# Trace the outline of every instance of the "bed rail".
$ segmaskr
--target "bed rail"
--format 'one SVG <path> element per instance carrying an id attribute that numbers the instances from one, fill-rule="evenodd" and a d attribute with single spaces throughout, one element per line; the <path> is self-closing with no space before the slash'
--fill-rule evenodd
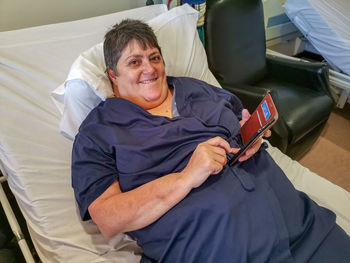
<path id="1" fill-rule="evenodd" d="M 35 261 L 31 253 L 27 243 L 13 211 L 7 197 L 2 185 L 2 183 L 6 182 L 7 178 L 3 175 L 0 172 L 0 201 L 12 231 L 16 238 L 19 246 L 25 259 L 27 263 L 35 263 Z"/>

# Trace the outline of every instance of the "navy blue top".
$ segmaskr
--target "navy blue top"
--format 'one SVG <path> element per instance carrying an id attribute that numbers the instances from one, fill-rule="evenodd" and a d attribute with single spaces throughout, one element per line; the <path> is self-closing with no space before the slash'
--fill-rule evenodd
<path id="1" fill-rule="evenodd" d="M 155 222 L 145 228 L 128 233 L 137 240 L 144 253 L 143 261 L 152 260 L 170 262 L 292 262 L 307 262 L 334 226 L 335 217 L 333 213 L 317 205 L 303 193 L 297 191 L 266 151 L 263 144 L 258 153 L 246 161 L 230 167 L 226 166 L 219 175 L 212 175 L 199 187 L 193 190 L 179 203 Z M 142 108 L 126 100 L 119 98 L 111 98 L 102 103 L 90 113 L 81 126 L 74 143 L 72 157 L 72 183 L 82 219 L 91 219 L 87 207 L 117 179 L 122 191 L 128 191 L 162 176 L 183 170 L 196 147 L 200 143 L 216 136 L 220 136 L 229 142 L 232 147 L 241 147 L 240 122 L 242 105 L 237 97 L 228 92 L 195 79 L 168 77 L 168 84 L 174 87 L 176 104 L 180 116 L 173 118 L 152 115 Z"/>

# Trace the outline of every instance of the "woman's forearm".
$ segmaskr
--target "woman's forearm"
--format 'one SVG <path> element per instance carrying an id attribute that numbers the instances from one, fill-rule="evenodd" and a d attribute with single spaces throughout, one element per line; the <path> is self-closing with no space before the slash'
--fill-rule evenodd
<path id="1" fill-rule="evenodd" d="M 140 229 L 154 222 L 185 197 L 191 191 L 192 187 L 187 177 L 180 173 L 175 173 L 164 176 L 125 193 L 121 192 L 118 182 L 113 183 L 106 191 L 89 206 L 89 212 L 92 218 L 99 228 L 102 234 L 106 237 L 111 237 L 119 233 Z"/>
<path id="2" fill-rule="evenodd" d="M 104 236 L 110 237 L 118 233 L 131 231 L 143 228 L 149 225 L 158 219 L 179 202 L 193 189 L 201 185 L 210 175 L 219 173 L 227 162 L 226 153 L 233 153 L 234 149 L 230 147 L 227 141 L 219 137 L 216 137 L 199 144 L 193 153 L 187 165 L 181 173 L 174 173 L 166 175 L 127 192 L 121 192 L 118 182 L 113 183 L 108 189 L 89 206 L 89 212 L 92 218 L 97 225 Z"/>

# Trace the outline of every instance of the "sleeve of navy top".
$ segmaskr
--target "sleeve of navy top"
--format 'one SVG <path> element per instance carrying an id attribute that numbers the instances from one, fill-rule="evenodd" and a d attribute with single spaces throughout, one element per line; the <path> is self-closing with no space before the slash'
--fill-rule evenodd
<path id="1" fill-rule="evenodd" d="M 74 142 L 72 154 L 72 184 L 82 220 L 87 220 L 91 219 L 88 209 L 89 205 L 96 199 L 114 182 L 118 179 L 118 173 L 113 155 L 101 149 L 96 143 L 83 133 L 78 133 Z"/>
<path id="2" fill-rule="evenodd" d="M 229 102 L 231 110 L 232 110 L 239 120 L 241 120 L 243 107 L 242 103 L 238 97 L 232 93 L 224 89 L 216 87 L 201 80 L 192 78 L 184 77 L 179 77 L 181 78 L 176 78 L 178 79 L 186 85 L 190 85 L 191 87 L 191 95 L 192 97 L 199 96 L 203 96 L 203 92 L 208 94 L 208 98 L 216 100 L 216 98 L 223 99 Z M 192 82 L 187 82 L 190 81 Z"/>
<path id="3" fill-rule="evenodd" d="M 231 105 L 232 106 L 232 110 L 240 121 L 242 118 L 242 114 L 243 106 L 241 102 L 237 96 L 224 89 L 215 87 L 210 85 L 210 86 L 218 96 L 222 98 L 227 100 Z"/>

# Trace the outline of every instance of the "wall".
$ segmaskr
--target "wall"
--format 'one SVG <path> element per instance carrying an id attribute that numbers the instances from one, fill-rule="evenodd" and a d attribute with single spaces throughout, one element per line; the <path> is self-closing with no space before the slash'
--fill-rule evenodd
<path id="1" fill-rule="evenodd" d="M 40 25 L 44 24 L 48 24 L 74 20 L 111 13 L 124 10 L 143 6 L 146 4 L 146 0 L 55 0 L 0 0 L 0 31 L 4 31 Z M 159 0 L 154 3 L 161 3 L 163 0 Z"/>

